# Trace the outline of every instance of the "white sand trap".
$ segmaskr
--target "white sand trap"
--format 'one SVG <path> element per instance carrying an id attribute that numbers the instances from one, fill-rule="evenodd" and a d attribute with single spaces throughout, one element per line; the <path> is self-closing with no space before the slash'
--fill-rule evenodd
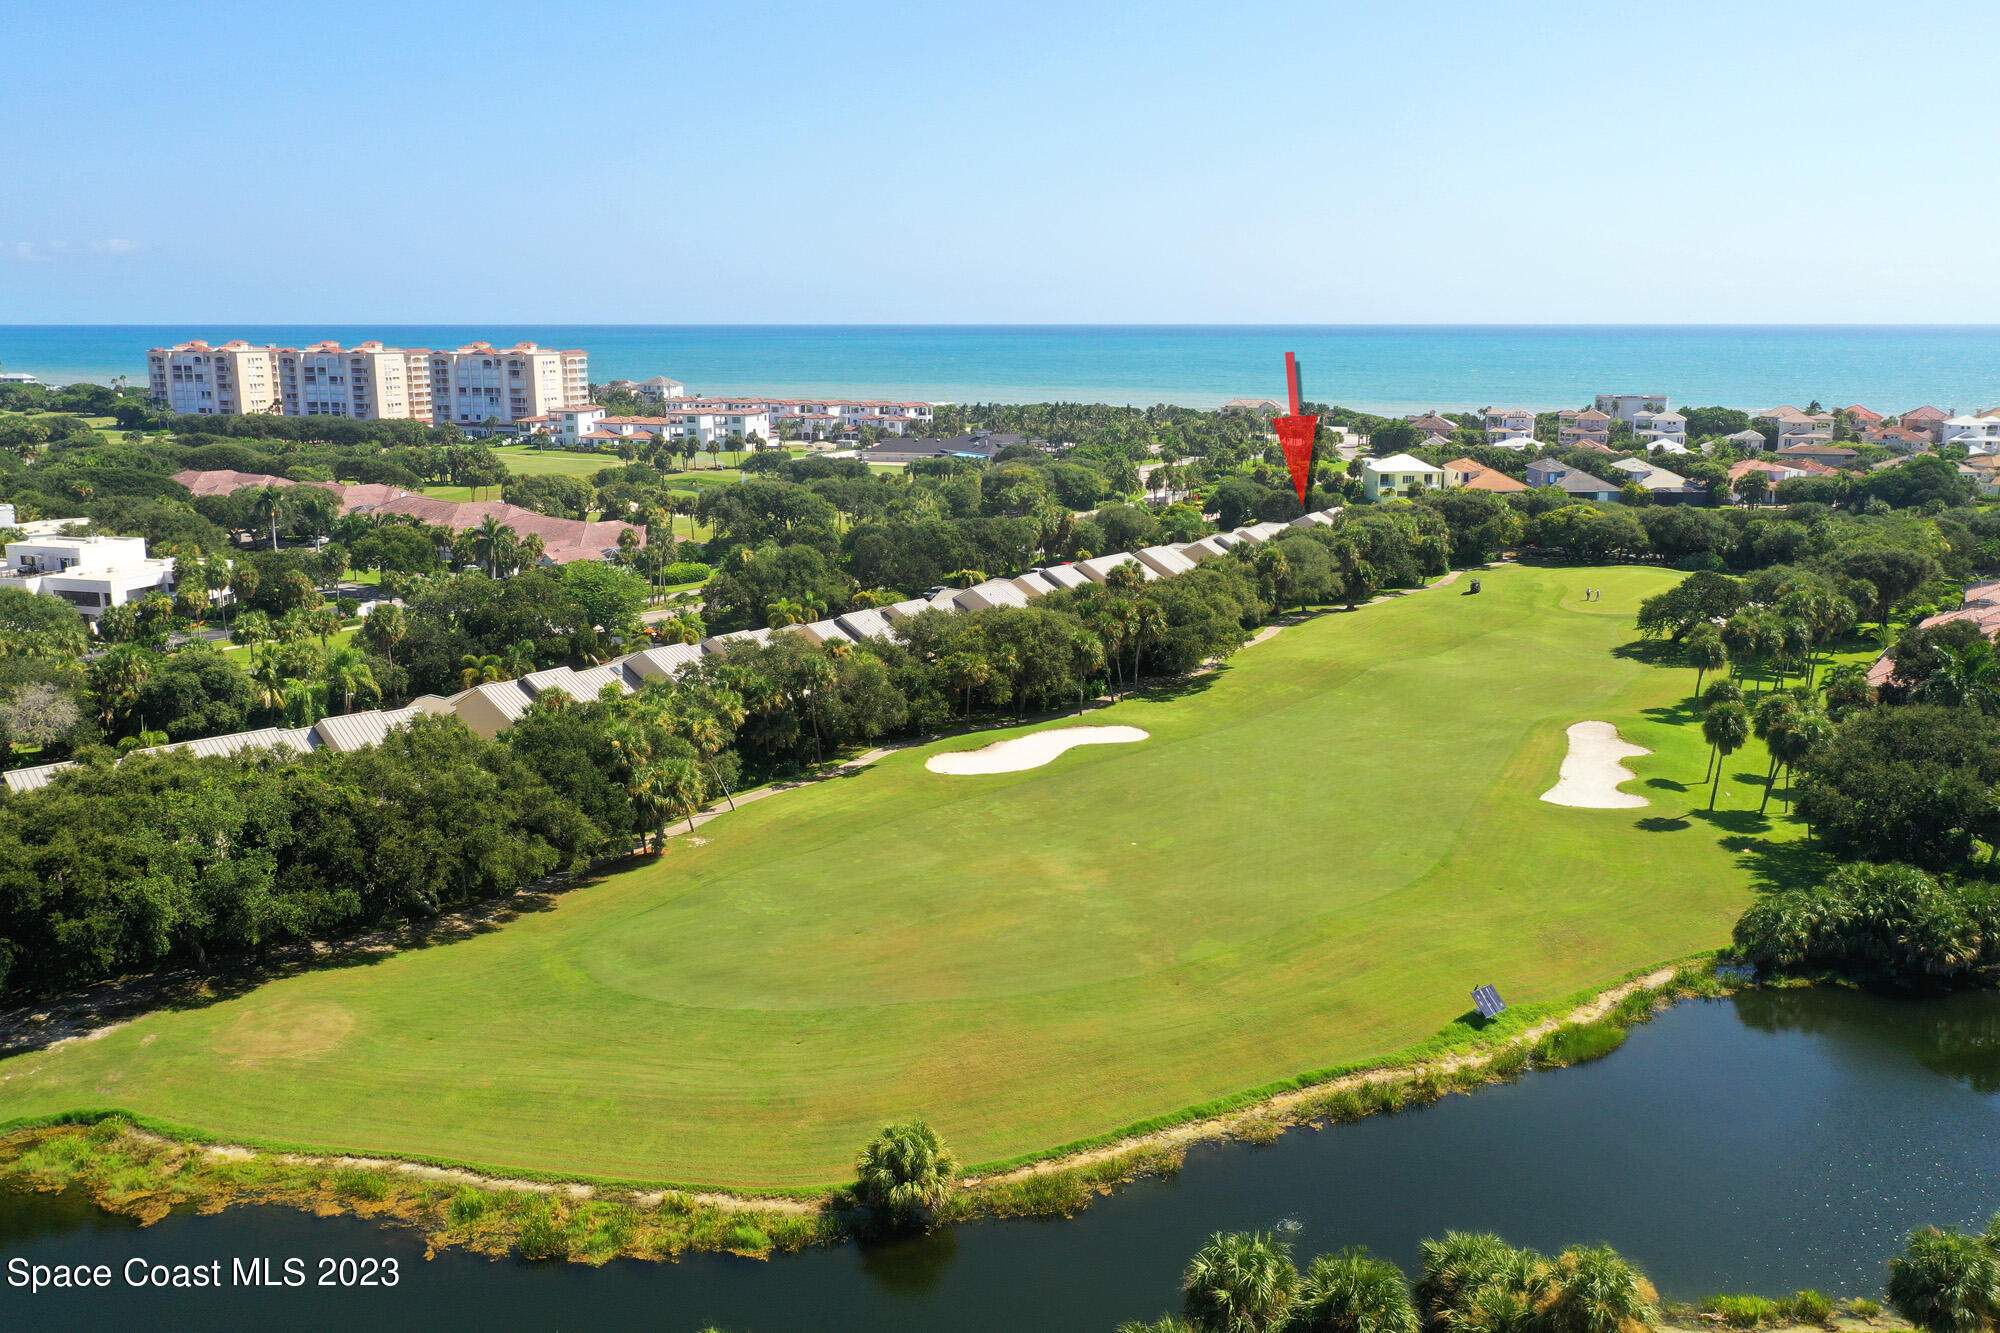
<path id="1" fill-rule="evenodd" d="M 1625 758 L 1653 753 L 1649 749 L 1622 741 L 1614 725 L 1599 721 L 1580 721 L 1566 729 L 1570 747 L 1561 767 L 1558 784 L 1540 796 L 1543 801 L 1565 806 L 1589 808 L 1632 808 L 1650 805 L 1645 797 L 1618 790 L 1620 783 L 1634 779 L 1636 774 L 1619 762 Z"/>
<path id="2" fill-rule="evenodd" d="M 1149 732 L 1130 726 L 1080 726 L 1054 729 L 993 743 L 979 749 L 936 754 L 926 761 L 927 770 L 952 775 L 981 775 L 1021 771 L 1046 765 L 1074 746 L 1138 742 L 1149 738 Z"/>

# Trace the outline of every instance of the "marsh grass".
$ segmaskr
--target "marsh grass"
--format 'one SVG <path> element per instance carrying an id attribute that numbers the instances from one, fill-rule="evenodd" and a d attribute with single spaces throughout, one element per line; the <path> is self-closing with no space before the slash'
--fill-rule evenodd
<path id="1" fill-rule="evenodd" d="M 1749 1295 L 1719 1294 L 1702 1301 L 1701 1310 L 1716 1316 L 1728 1327 L 1740 1329 L 1751 1329 L 1778 1319 L 1781 1313 L 1779 1303 L 1763 1296 Z"/>

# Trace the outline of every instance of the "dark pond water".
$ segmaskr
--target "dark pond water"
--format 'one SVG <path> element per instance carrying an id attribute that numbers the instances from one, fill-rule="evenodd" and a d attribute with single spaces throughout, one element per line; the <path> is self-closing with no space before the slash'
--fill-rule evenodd
<path id="1" fill-rule="evenodd" d="M 1884 1261 L 1915 1225 L 1976 1222 L 2000 1205 L 2000 995 L 1905 1003 L 1838 992 L 1789 991 L 1682 1005 L 1641 1030 L 1609 1059 L 1353 1126 L 1291 1133 L 1274 1146 L 1221 1145 L 1196 1150 L 1176 1180 L 1140 1183 L 1071 1220 L 983 1222 L 896 1247 L 849 1247 L 755 1262 L 722 1255 L 590 1269 L 445 1254 L 427 1262 L 415 1239 L 351 1219 L 316 1219 L 284 1209 L 249 1209 L 137 1228 L 68 1197 L 0 1195 L 0 1254 L 34 1263 L 202 1263 L 260 1256 L 304 1258 L 314 1278 L 319 1257 L 397 1258 L 402 1279 L 394 1289 L 132 1290 L 32 1296 L 0 1285 L 0 1327 L 156 1328 L 405 1326 L 760 1330 L 1109 1330 L 1119 1321 L 1173 1308 L 1180 1266 L 1210 1231 L 1295 1223 L 1299 1257 L 1357 1243 L 1411 1266 L 1420 1239 L 1451 1227 L 1490 1229 L 1544 1249 L 1603 1239 L 1644 1264 L 1667 1295 L 1692 1299 L 1720 1289 L 1783 1293 L 1808 1284 L 1839 1295 L 1879 1294 Z"/>

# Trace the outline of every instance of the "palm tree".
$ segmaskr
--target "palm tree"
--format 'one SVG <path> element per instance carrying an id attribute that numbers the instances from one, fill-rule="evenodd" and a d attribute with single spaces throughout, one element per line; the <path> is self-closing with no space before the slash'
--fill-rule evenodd
<path id="1" fill-rule="evenodd" d="M 1140 598 L 1135 602 L 1132 625 L 1132 639 L 1134 650 L 1134 663 L 1133 678 L 1135 685 L 1143 674 L 1143 650 L 1150 643 L 1156 643 L 1164 637 L 1169 626 L 1166 614 L 1159 604 L 1150 598 Z"/>
<path id="2" fill-rule="evenodd" d="M 307 631 L 320 640 L 322 648 L 327 647 L 332 637 L 341 631 L 343 622 L 337 608 L 326 604 L 320 604 L 306 613 L 305 620 Z"/>
<path id="3" fill-rule="evenodd" d="M 1808 704 L 1801 704 L 1794 713 L 1787 726 L 1768 741 L 1776 758 L 1789 775 L 1797 762 L 1805 758 L 1831 735 L 1832 724 L 1824 712 Z M 1785 808 L 1789 814 L 1791 803 L 1789 785 Z"/>
<path id="4" fill-rule="evenodd" d="M 276 650 L 269 645 L 260 643 L 252 647 L 249 675 L 257 705 L 271 713 L 274 719 L 288 707 L 295 683 L 286 676 L 278 660 Z"/>
<path id="5" fill-rule="evenodd" d="M 985 572 L 977 569 L 961 568 L 946 575 L 943 581 L 948 586 L 969 588 L 988 580 Z"/>
<path id="6" fill-rule="evenodd" d="M 503 659 L 497 655 L 489 654 L 485 655 L 465 654 L 461 660 L 461 677 L 465 688 L 469 689 L 481 684 L 503 681 L 510 678 L 506 673 Z"/>
<path id="7" fill-rule="evenodd" d="M 138 645 L 118 645 L 105 653 L 91 665 L 90 674 L 93 689 L 100 702 L 100 718 L 107 729 L 123 717 L 137 698 L 140 688 L 150 676 L 157 657 Z"/>
<path id="8" fill-rule="evenodd" d="M 503 679 L 517 679 L 536 670 L 535 656 L 535 644 L 530 640 L 522 640 L 507 647 L 501 656 Z"/>
<path id="9" fill-rule="evenodd" d="M 251 522 L 261 527 L 268 524 L 272 551 L 278 550 L 277 523 L 286 507 L 285 489 L 277 486 L 268 486 L 256 490 L 251 497 L 248 514 Z"/>
<path id="10" fill-rule="evenodd" d="M 893 1225 L 928 1224 L 947 1201 L 959 1167 L 953 1153 L 927 1122 L 919 1120 L 885 1126 L 857 1158 L 857 1195 L 866 1206 L 880 1211 Z"/>
<path id="11" fill-rule="evenodd" d="M 945 655 L 938 664 L 953 688 L 961 693 L 962 700 L 961 717 L 969 716 L 970 692 L 988 683 L 992 676 L 992 666 L 983 656 L 968 652 L 956 652 Z"/>
<path id="12" fill-rule="evenodd" d="M 497 577 L 497 560 L 502 552 L 508 537 L 512 535 L 512 529 L 501 523 L 496 516 L 488 514 L 471 534 L 470 549 L 475 559 L 484 564 L 489 577 Z"/>
<path id="13" fill-rule="evenodd" d="M 705 627 L 699 617 L 690 611 L 682 611 L 667 619 L 654 624 L 652 632 L 660 643 L 697 645 L 705 636 Z"/>
<path id="14" fill-rule="evenodd" d="M 1725 702 L 1710 706 L 1703 718 L 1703 736 L 1709 741 L 1716 758 L 1709 810 L 1713 812 L 1716 802 L 1723 762 L 1749 738 L 1751 727 L 1749 713 L 1742 704 Z"/>
<path id="15" fill-rule="evenodd" d="M 538 567 L 546 552 L 546 543 L 541 534 L 531 532 L 519 540 L 515 547 L 516 567 L 520 569 L 530 569 Z"/>
<path id="16" fill-rule="evenodd" d="M 1401 1270 L 1389 1261 L 1371 1257 L 1365 1249 L 1357 1248 L 1315 1258 L 1304 1274 L 1283 1325 L 1285 1333 L 1419 1333 L 1420 1324 Z"/>
<path id="17" fill-rule="evenodd" d="M 1779 753 L 1781 736 L 1788 731 L 1800 708 L 1799 701 L 1792 696 L 1775 692 L 1762 699 L 1754 711 L 1752 721 L 1753 732 L 1759 740 L 1765 743 L 1770 755 L 1763 795 L 1758 810 L 1760 816 L 1765 813 L 1780 763 Z"/>
<path id="18" fill-rule="evenodd" d="M 1658 1322 L 1658 1294 L 1643 1274 L 1608 1245 L 1574 1247 L 1560 1254 L 1548 1276 L 1550 1292 L 1543 1314 L 1555 1333 L 1641 1333 Z"/>
<path id="19" fill-rule="evenodd" d="M 1920 700 L 1954 706 L 1972 707 L 1990 716 L 2000 711 L 2000 657 L 1991 641 L 1981 638 L 1962 645 L 1939 645 L 1940 665 L 1918 692 Z"/>
<path id="20" fill-rule="evenodd" d="M 1449 1231 L 1442 1237 L 1422 1241 L 1422 1268 L 1413 1288 L 1414 1299 L 1426 1327 L 1436 1330 L 1449 1326 L 1478 1290 L 1491 1284 L 1514 1263 L 1518 1252 L 1495 1234 Z"/>
<path id="21" fill-rule="evenodd" d="M 1262 1233 L 1216 1233 L 1193 1257 L 1183 1275 L 1184 1313 L 1190 1323 L 1207 1333 L 1259 1333 L 1280 1328 L 1298 1285 L 1298 1274 L 1290 1256 L 1290 1246 Z"/>
<path id="22" fill-rule="evenodd" d="M 381 652 L 393 666 L 393 649 L 408 636 L 409 627 L 407 614 L 402 607 L 391 604 L 377 604 L 364 620 L 359 633 L 363 642 Z"/>
<path id="23" fill-rule="evenodd" d="M 837 677 L 833 661 L 822 653 L 807 653 L 800 662 L 800 671 L 815 743 L 815 765 L 823 763 L 821 719 L 822 699 L 834 687 Z"/>
<path id="24" fill-rule="evenodd" d="M 341 713 L 349 711 L 353 696 L 358 693 L 380 700 L 381 691 L 363 653 L 349 645 L 330 653 L 322 671 L 322 677 L 330 692 L 337 692 L 341 697 Z"/>
<path id="25" fill-rule="evenodd" d="M 1890 1305 L 1924 1333 L 1980 1333 L 2000 1310 L 2000 1264 L 1990 1243 L 1951 1228 L 1924 1227 L 1909 1236 L 1904 1252 L 1890 1260 L 1888 1286 Z"/>
<path id="26" fill-rule="evenodd" d="M 766 619 L 771 628 L 776 628 L 806 623 L 812 618 L 811 611 L 801 600 L 789 597 L 780 597 L 766 606 Z"/>
<path id="27" fill-rule="evenodd" d="M 733 795 L 715 763 L 715 756 L 728 747 L 732 736 L 732 729 L 726 729 L 716 714 L 697 708 L 685 711 L 678 719 L 680 734 L 700 755 L 710 780 L 724 795 L 730 810 L 735 810 Z"/>
<path id="28" fill-rule="evenodd" d="M 1712 623 L 1704 622 L 1694 627 L 1683 642 L 1683 650 L 1687 661 L 1697 669 L 1697 680 L 1694 693 L 1699 696 L 1703 678 L 1708 671 L 1724 669 L 1729 663 L 1729 656 L 1720 633 Z"/>

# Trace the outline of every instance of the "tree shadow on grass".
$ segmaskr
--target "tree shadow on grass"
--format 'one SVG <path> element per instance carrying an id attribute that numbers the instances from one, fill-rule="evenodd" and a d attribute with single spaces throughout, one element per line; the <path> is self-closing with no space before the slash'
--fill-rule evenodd
<path id="1" fill-rule="evenodd" d="M 1650 816 L 1636 821 L 1636 827 L 1649 832 L 1671 832 L 1683 830 L 1691 826 L 1690 820 L 1684 817 L 1660 816 Z"/>
<path id="2" fill-rule="evenodd" d="M 1659 790 L 1668 790 L 1678 792 L 1686 792 L 1694 789 L 1693 785 L 1666 778 L 1652 778 L 1645 781 L 1647 787 Z"/>
<path id="3" fill-rule="evenodd" d="M 1621 659 L 1637 661 L 1647 665 L 1683 667 L 1680 645 L 1665 640 L 1637 639 L 1616 646 L 1611 649 L 1612 655 Z"/>

